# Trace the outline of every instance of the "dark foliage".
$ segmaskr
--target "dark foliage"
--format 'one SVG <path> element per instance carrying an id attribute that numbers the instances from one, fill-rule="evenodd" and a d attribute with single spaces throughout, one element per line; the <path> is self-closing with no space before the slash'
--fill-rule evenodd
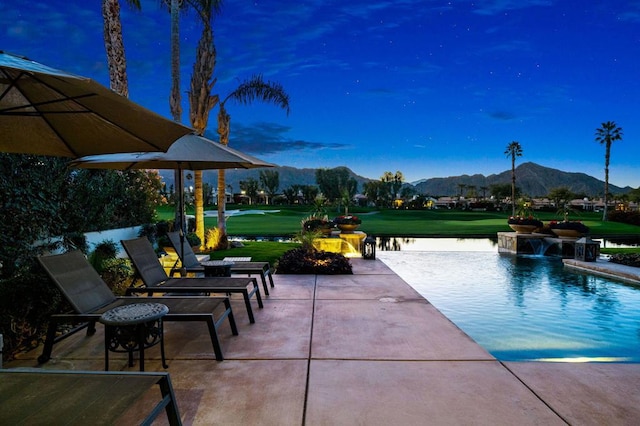
<path id="1" fill-rule="evenodd" d="M 3 353 L 4 359 L 10 359 L 19 351 L 36 347 L 45 331 L 51 314 L 69 309 L 66 302 L 62 302 L 61 295 L 42 270 L 35 266 L 24 273 L 5 280 L 0 280 L 0 331 L 3 335 L 5 347 Z"/>
<path id="2" fill-rule="evenodd" d="M 62 311 L 58 293 L 46 277 L 35 260 L 37 256 L 57 250 L 79 249 L 86 253 L 87 246 L 84 232 L 136 225 L 151 221 L 155 214 L 155 208 L 159 200 L 160 179 L 156 173 L 143 171 L 126 172 L 75 170 L 67 168 L 68 159 L 40 156 L 0 153 L 0 209 L 3 215 L 0 224 L 0 331 L 4 338 L 6 357 L 21 349 L 27 349 L 38 342 L 49 314 Z M 101 262 L 103 272 L 111 277 L 105 281 L 121 282 L 128 275 L 127 266 L 121 259 L 114 259 L 107 256 L 105 262 Z"/>
<path id="3" fill-rule="evenodd" d="M 508 224 L 519 225 L 532 225 L 536 226 L 540 229 L 543 225 L 543 222 L 531 216 L 526 217 L 518 216 L 511 216 L 513 217 L 509 217 L 507 222 Z"/>
<path id="4" fill-rule="evenodd" d="M 609 261 L 614 263 L 631 266 L 636 267 L 640 267 L 640 254 L 636 253 L 631 253 L 627 254 L 614 254 L 610 256 Z"/>
<path id="5" fill-rule="evenodd" d="M 609 221 L 618 222 L 638 226 L 640 226 L 640 212 L 636 211 L 623 211 L 615 210 L 608 212 L 607 217 Z"/>
<path id="6" fill-rule="evenodd" d="M 552 229 L 569 230 L 573 230 L 585 234 L 589 232 L 589 228 L 581 222 L 577 221 L 561 221 L 557 222 L 553 221 L 549 223 L 549 228 Z"/>
<path id="7" fill-rule="evenodd" d="M 309 251 L 302 248 L 295 248 L 284 253 L 278 262 L 277 273 L 282 274 L 320 274 L 325 275 L 352 274 L 352 268 L 348 259 L 341 254 L 314 250 Z"/>

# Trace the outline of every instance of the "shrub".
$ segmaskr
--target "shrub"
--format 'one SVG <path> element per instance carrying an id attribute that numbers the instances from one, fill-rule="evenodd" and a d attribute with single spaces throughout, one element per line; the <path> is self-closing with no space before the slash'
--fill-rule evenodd
<path id="1" fill-rule="evenodd" d="M 199 247 L 201 244 L 201 240 L 195 232 L 189 232 L 186 236 L 187 241 L 191 247 Z"/>
<path id="2" fill-rule="evenodd" d="M 120 258 L 110 258 L 103 261 L 101 276 L 105 282 L 113 292 L 115 295 L 120 296 L 125 295 L 127 289 L 131 284 L 134 274 L 131 263 L 128 259 Z"/>
<path id="3" fill-rule="evenodd" d="M 637 226 L 640 226 L 640 212 L 636 211 L 626 211 L 614 210 L 608 212 L 607 216 L 608 220 Z"/>
<path id="4" fill-rule="evenodd" d="M 3 335 L 4 341 L 4 350 L 3 356 L 5 360 L 12 359 L 17 353 L 34 348 L 38 345 L 47 328 L 49 318 L 51 314 L 69 309 L 65 301 L 64 305 L 61 296 L 56 287 L 50 281 L 43 270 L 33 264 L 32 268 L 5 280 L 0 280 L 0 331 Z"/>
<path id="5" fill-rule="evenodd" d="M 111 240 L 105 240 L 97 245 L 95 249 L 89 257 L 89 261 L 112 291 L 117 295 L 124 295 L 128 286 L 130 285 L 133 277 L 133 269 L 129 260 L 116 257 L 117 253 L 117 246 L 115 242 Z"/>
<path id="6" fill-rule="evenodd" d="M 609 261 L 613 263 L 637 267 L 640 267 L 640 254 L 636 253 L 628 253 L 626 254 L 614 254 L 610 256 Z"/>
<path id="7" fill-rule="evenodd" d="M 315 250 L 309 250 L 302 248 L 297 248 L 285 252 L 279 260 L 277 266 L 277 273 L 282 274 L 321 274 L 325 275 L 348 274 L 352 274 L 352 267 L 348 259 L 341 254 Z"/>
<path id="8" fill-rule="evenodd" d="M 581 222 L 577 221 L 562 221 L 558 222 L 556 221 L 552 221 L 548 224 L 550 229 L 573 230 L 579 232 L 583 234 L 587 234 L 589 232 L 589 228 Z"/>

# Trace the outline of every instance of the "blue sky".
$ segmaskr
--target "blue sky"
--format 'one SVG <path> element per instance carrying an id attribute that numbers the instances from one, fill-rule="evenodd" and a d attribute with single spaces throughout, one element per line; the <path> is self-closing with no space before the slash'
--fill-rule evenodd
<path id="1" fill-rule="evenodd" d="M 296 167 L 332 167 L 345 165 L 364 177 L 378 178 L 386 171 L 402 171 L 408 182 L 431 177 L 499 173 L 511 167 L 503 152 L 510 141 L 520 141 L 524 154 L 517 163 L 528 161 L 570 172 L 583 172 L 604 180 L 604 147 L 594 141 L 594 131 L 603 121 L 614 120 L 624 129 L 624 140 L 615 142 L 611 152 L 610 184 L 640 187 L 639 105 L 640 101 L 640 1 L 518 0 L 443 1 L 439 0 L 301 0 L 226 1 L 214 27 L 218 57 L 214 92 L 226 97 L 240 81 L 257 73 L 282 84 L 292 98 L 290 115 L 272 105 L 226 105 L 232 119 L 231 146 L 277 164 Z M 52 0 L 40 2 L 0 0 L 0 48 L 63 70 L 90 77 L 108 86 L 99 0 Z M 142 0 L 143 12 L 134 12 L 121 0 L 131 99 L 169 118 L 170 62 L 169 17 L 156 0 Z M 182 87 L 186 93 L 200 30 L 194 15 L 184 14 L 181 21 Z M 188 103 L 184 94 L 183 122 L 188 122 Z M 214 109 L 208 128 L 216 128 Z"/>

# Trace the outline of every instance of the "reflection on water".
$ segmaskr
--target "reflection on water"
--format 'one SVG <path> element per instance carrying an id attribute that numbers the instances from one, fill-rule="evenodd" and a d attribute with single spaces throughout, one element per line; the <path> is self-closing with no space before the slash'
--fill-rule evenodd
<path id="1" fill-rule="evenodd" d="M 640 362 L 640 289 L 623 283 L 565 269 L 560 259 L 540 256 L 516 256 L 497 253 L 497 249 L 464 251 L 465 242 L 458 241 L 459 251 L 394 251 L 380 252 L 378 257 L 476 341 L 500 360 L 589 360 L 627 362 Z"/>
<path id="2" fill-rule="evenodd" d="M 493 251 L 497 252 L 497 238 L 489 238 L 483 239 L 475 238 L 413 238 L 391 237 L 377 237 L 377 249 L 383 251 L 479 251 Z"/>

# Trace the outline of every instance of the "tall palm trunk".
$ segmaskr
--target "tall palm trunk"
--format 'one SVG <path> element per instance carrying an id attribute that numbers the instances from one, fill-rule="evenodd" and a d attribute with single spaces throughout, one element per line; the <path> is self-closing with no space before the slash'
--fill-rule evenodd
<path id="1" fill-rule="evenodd" d="M 515 156 L 516 155 L 512 156 L 512 161 L 511 186 L 512 210 L 512 216 L 515 216 L 516 212 L 516 204 L 515 193 L 516 183 L 515 162 Z"/>
<path id="2" fill-rule="evenodd" d="M 196 53 L 196 58 L 192 75 L 189 95 L 191 124 L 199 135 L 203 135 L 207 125 L 210 111 L 218 103 L 218 95 L 210 95 L 215 82 L 212 78 L 216 62 L 216 50 L 214 44 L 212 28 L 209 21 L 205 19 L 203 29 Z M 204 202 L 202 176 L 202 171 L 194 171 L 194 177 L 195 189 L 194 198 L 196 222 L 196 233 L 201 241 L 201 249 L 204 249 L 205 238 L 204 219 Z"/>
<path id="3" fill-rule="evenodd" d="M 126 70 L 126 63 L 120 16 L 120 6 L 118 0 L 102 0 L 102 7 L 104 40 L 107 57 L 111 90 L 123 96 L 128 97 L 128 84 Z"/>
<path id="4" fill-rule="evenodd" d="M 609 140 L 605 145 L 605 174 L 604 197 L 604 201 L 603 216 L 602 220 L 607 222 L 608 212 L 608 203 L 609 197 L 608 199 L 609 189 L 609 173 L 610 155 L 611 143 Z"/>
<path id="5" fill-rule="evenodd" d="M 172 117 L 175 121 L 180 123 L 182 114 L 180 88 L 180 54 L 179 31 L 179 13 L 181 0 L 170 0 L 170 6 L 171 28 L 170 34 L 171 52 L 171 74 L 172 84 L 169 101 L 170 105 L 170 110 Z M 176 208 L 174 218 L 174 223 L 182 230 L 185 224 L 180 222 L 185 220 L 179 209 L 180 203 L 178 199 L 174 197 Z M 174 190 L 175 197 L 179 197 L 184 188 L 179 188 L 178 183 L 182 181 L 181 177 L 177 174 L 181 173 L 177 169 L 174 173 L 174 181 L 176 184 Z"/>
<path id="6" fill-rule="evenodd" d="M 221 169 L 218 172 L 217 193 L 217 226 L 220 231 L 220 234 L 226 238 L 227 232 L 225 211 L 226 209 L 226 190 L 225 171 Z M 217 132 L 219 136 L 219 140 L 222 145 L 228 146 L 230 125 L 230 117 L 225 108 L 223 103 L 220 102 L 218 116 L 218 127 Z"/>

